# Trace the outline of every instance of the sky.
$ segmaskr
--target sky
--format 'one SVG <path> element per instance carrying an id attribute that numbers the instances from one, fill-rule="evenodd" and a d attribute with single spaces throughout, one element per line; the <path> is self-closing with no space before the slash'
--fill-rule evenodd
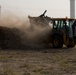
<path id="1" fill-rule="evenodd" d="M 67 17 L 65 16 L 70 17 L 70 0 L 0 0 L 1 10 L 1 15 L 10 14 L 12 13 L 13 14 L 21 16 L 25 16 L 29 15 L 34 16 L 38 16 L 44 12 L 46 9 L 47 11 L 46 15 L 50 17 Z"/>

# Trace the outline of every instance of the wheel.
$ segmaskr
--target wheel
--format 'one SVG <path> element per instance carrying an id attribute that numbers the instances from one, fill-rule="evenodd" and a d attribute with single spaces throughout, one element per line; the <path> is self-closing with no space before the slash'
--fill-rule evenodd
<path id="1" fill-rule="evenodd" d="M 75 44 L 70 44 L 72 45 L 67 45 L 67 48 L 71 48 L 75 47 Z"/>
<path id="2" fill-rule="evenodd" d="M 66 44 L 67 48 L 71 48 L 75 47 L 75 43 L 69 43 L 67 46 Z"/>
<path id="3" fill-rule="evenodd" d="M 62 48 L 63 44 L 63 40 L 61 36 L 60 35 L 56 35 L 53 37 L 52 44 L 54 48 Z"/>
<path id="4" fill-rule="evenodd" d="M 75 43 L 73 39 L 68 39 L 68 42 L 66 46 L 69 48 L 71 48 L 75 47 Z"/>

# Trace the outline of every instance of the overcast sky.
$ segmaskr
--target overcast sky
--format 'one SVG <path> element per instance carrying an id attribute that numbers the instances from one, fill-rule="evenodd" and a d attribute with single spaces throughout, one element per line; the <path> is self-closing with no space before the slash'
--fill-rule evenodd
<path id="1" fill-rule="evenodd" d="M 69 13 L 70 9 L 70 1 L 68 0 L 0 0 L 1 10 L 2 10 L 2 14 L 6 12 L 7 13 L 12 13 L 22 16 L 29 15 L 33 16 L 37 16 L 44 12 L 44 10 L 48 10 L 47 11 L 46 15 L 52 17 L 67 17 L 65 16 L 70 17 L 70 11 Z"/>

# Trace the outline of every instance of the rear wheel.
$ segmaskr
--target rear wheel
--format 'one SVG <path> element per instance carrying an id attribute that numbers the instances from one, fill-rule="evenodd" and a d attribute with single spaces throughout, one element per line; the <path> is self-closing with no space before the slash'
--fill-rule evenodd
<path id="1" fill-rule="evenodd" d="M 75 47 L 75 44 L 71 44 L 67 45 L 67 48 L 71 48 Z"/>
<path id="2" fill-rule="evenodd" d="M 69 39 L 67 40 L 68 42 L 66 46 L 69 48 L 71 48 L 75 47 L 75 43 L 73 39 Z"/>
<path id="3" fill-rule="evenodd" d="M 67 45 L 67 48 L 71 48 L 75 47 L 75 45 Z"/>
<path id="4" fill-rule="evenodd" d="M 52 44 L 54 48 L 62 48 L 63 44 L 63 41 L 61 36 L 60 35 L 56 35 L 53 37 Z"/>

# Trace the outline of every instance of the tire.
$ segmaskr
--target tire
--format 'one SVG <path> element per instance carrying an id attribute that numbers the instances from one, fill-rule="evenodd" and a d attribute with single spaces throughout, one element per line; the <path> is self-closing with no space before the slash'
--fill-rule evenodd
<path id="1" fill-rule="evenodd" d="M 54 35 L 56 36 L 53 36 L 52 44 L 54 48 L 62 48 L 63 44 L 63 41 L 62 36 L 58 35 Z"/>
<path id="2" fill-rule="evenodd" d="M 73 46 L 71 45 L 67 45 L 67 48 L 71 48 L 75 47 L 75 45 Z"/>
<path id="3" fill-rule="evenodd" d="M 70 41 L 69 39 L 67 46 L 66 44 L 67 48 L 71 48 L 75 47 L 75 43 L 73 39 L 71 39 Z"/>
<path id="4" fill-rule="evenodd" d="M 74 45 L 67 45 L 67 48 L 71 48 L 75 47 L 75 43 Z"/>

